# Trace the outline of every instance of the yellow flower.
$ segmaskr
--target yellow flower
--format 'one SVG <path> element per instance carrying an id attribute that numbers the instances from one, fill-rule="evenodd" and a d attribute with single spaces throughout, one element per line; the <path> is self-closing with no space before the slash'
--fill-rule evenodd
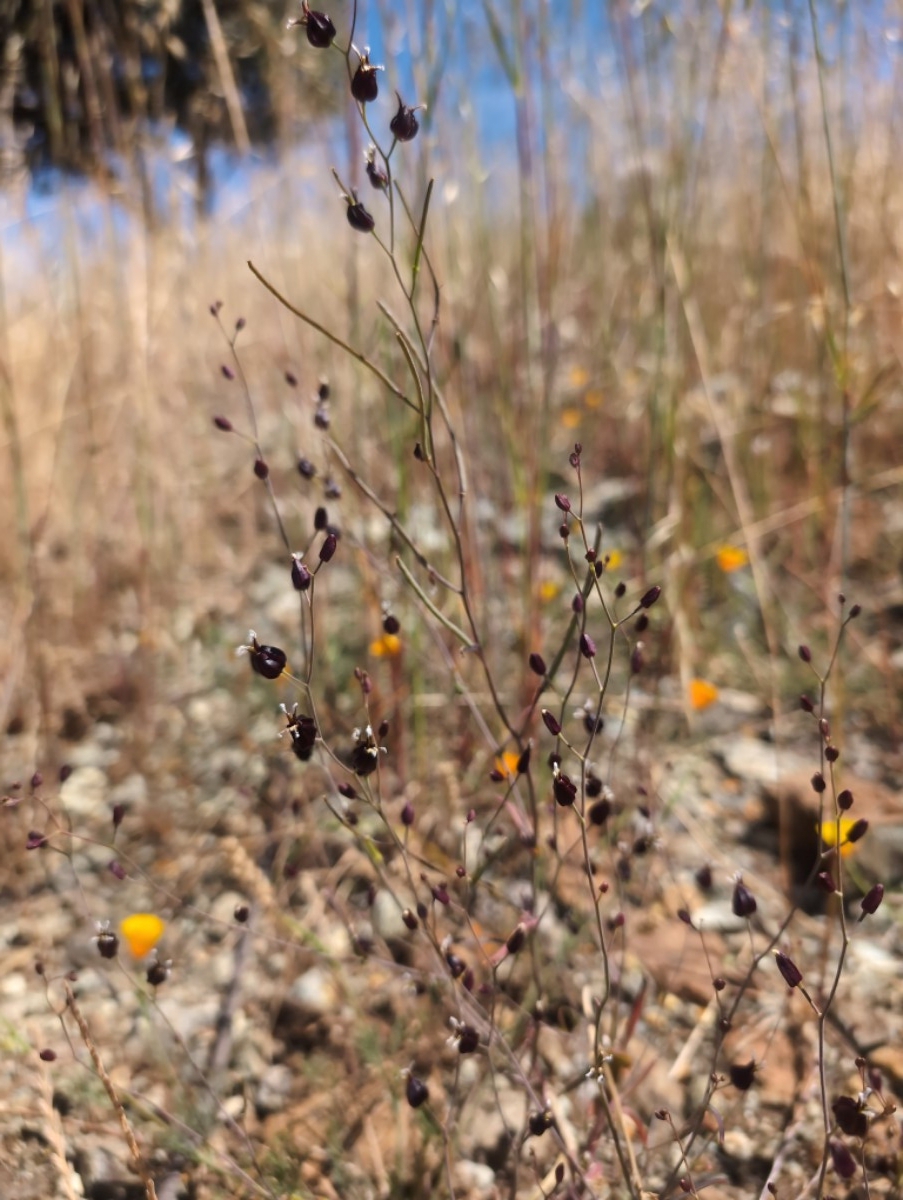
<path id="1" fill-rule="evenodd" d="M 395 657 L 399 655 L 401 651 L 401 640 L 397 634 L 383 633 L 379 638 L 371 642 L 369 649 L 371 655 L 375 657 Z"/>
<path id="2" fill-rule="evenodd" d="M 570 406 L 563 409 L 561 415 L 562 424 L 565 429 L 570 431 L 578 427 L 581 420 L 581 413 L 577 408 Z"/>
<path id="3" fill-rule="evenodd" d="M 849 832 L 855 823 L 855 819 L 847 816 L 841 816 L 839 822 L 834 818 L 829 818 L 822 821 L 820 829 L 821 841 L 826 848 L 833 848 L 837 845 L 838 823 L 840 838 L 840 855 L 843 859 L 853 853 L 855 849 L 855 843 L 850 843 L 846 841 Z"/>
<path id="4" fill-rule="evenodd" d="M 575 389 L 580 389 L 586 386 L 590 378 L 589 372 L 583 366 L 575 366 L 571 368 L 568 377 L 568 381 L 570 386 Z"/>
<path id="5" fill-rule="evenodd" d="M 553 581 L 549 580 L 544 580 L 539 587 L 539 597 L 542 602 L 547 603 L 551 601 L 557 597 L 560 591 L 559 585 Z"/>
<path id="6" fill-rule="evenodd" d="M 604 397 L 602 392 L 597 389 L 589 389 L 584 396 L 584 403 L 587 408 L 592 409 L 597 409 L 602 405 Z"/>
<path id="7" fill-rule="evenodd" d="M 716 560 L 719 567 L 724 573 L 732 573 L 746 566 L 749 560 L 748 554 L 744 548 L 728 544 L 719 547 L 716 554 Z"/>
<path id="8" fill-rule="evenodd" d="M 517 767 L 521 756 L 516 752 L 510 751 L 506 751 L 496 758 L 494 765 L 496 771 L 507 779 L 512 780 L 517 777 Z"/>
<path id="9" fill-rule="evenodd" d="M 717 701 L 719 694 L 718 688 L 711 683 L 699 678 L 695 678 L 690 681 L 689 688 L 689 698 L 691 707 L 695 711 L 702 711 Z"/>
<path id="10" fill-rule="evenodd" d="M 157 945 L 165 929 L 165 922 L 157 915 L 150 913 L 135 913 L 127 917 L 121 922 L 120 931 L 132 954 L 137 958 L 143 958 Z"/>
<path id="11" fill-rule="evenodd" d="M 623 555 L 619 550 L 613 549 L 605 554 L 605 565 L 607 570 L 615 570 L 620 567 L 623 561 Z"/>

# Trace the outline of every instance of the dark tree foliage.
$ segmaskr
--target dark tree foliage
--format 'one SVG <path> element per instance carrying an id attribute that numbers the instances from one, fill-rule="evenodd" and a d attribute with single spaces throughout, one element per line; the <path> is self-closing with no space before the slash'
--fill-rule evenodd
<path id="1" fill-rule="evenodd" d="M 148 137 L 163 138 L 169 128 L 187 132 L 193 144 L 201 203 L 207 199 L 209 149 L 216 144 L 267 147 L 298 137 L 312 116 L 336 108 L 340 95 L 335 72 L 327 71 L 318 56 L 286 54 L 299 32 L 286 30 L 286 0 L 0 0 L 0 182 L 51 168 L 113 179 L 140 155 Z M 344 4 L 334 6 L 340 20 Z"/>

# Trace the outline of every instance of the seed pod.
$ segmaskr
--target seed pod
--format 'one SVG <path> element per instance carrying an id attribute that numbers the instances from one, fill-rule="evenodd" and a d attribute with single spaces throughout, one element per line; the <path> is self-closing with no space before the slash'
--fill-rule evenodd
<path id="1" fill-rule="evenodd" d="M 328 533 L 319 552 L 319 558 L 322 563 L 327 563 L 334 557 L 337 546 L 337 539 L 335 533 Z"/>
<path id="2" fill-rule="evenodd" d="M 652 585 L 643 596 L 640 601 L 640 607 L 643 609 L 648 609 L 654 605 L 660 597 L 662 589 L 660 585 Z"/>
<path id="3" fill-rule="evenodd" d="M 378 97 L 378 85 L 377 72 L 384 69 L 383 67 L 370 64 L 369 55 L 366 51 L 360 57 L 360 61 L 352 78 L 351 85 L 352 96 L 361 104 L 371 103 Z"/>
<path id="4" fill-rule="evenodd" d="M 579 645 L 580 651 L 584 658 L 591 659 L 597 654 L 597 648 L 595 642 L 587 633 L 581 633 Z"/>
<path id="5" fill-rule="evenodd" d="M 410 107 L 405 104 L 397 91 L 398 109 L 390 122 L 390 130 L 398 142 L 408 142 L 415 137 L 419 129 L 419 122 L 416 116 L 417 107 Z"/>
<path id="6" fill-rule="evenodd" d="M 528 663 L 532 672 L 540 677 L 546 676 L 546 662 L 538 652 L 534 652 L 529 655 Z"/>

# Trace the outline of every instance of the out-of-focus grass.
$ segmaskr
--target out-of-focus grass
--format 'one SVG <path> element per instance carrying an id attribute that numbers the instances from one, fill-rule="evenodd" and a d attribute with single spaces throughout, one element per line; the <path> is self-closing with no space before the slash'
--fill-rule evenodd
<path id="1" fill-rule="evenodd" d="M 663 568 L 676 631 L 663 665 L 690 680 L 713 660 L 727 681 L 758 688 L 762 681 L 727 644 L 737 615 L 719 616 L 740 585 L 743 628 L 754 655 L 793 644 L 801 625 L 812 635 L 839 585 L 881 600 L 897 585 L 892 533 L 899 505 L 901 252 L 899 136 L 892 119 L 896 82 L 871 75 L 871 32 L 857 31 L 845 56 L 830 66 L 830 112 L 850 294 L 844 298 L 813 57 L 801 23 L 796 54 L 778 18 L 686 5 L 662 24 L 616 10 L 614 43 L 591 93 L 550 66 L 577 55 L 569 30 L 509 27 L 511 52 L 522 61 L 516 104 L 520 149 L 480 145 L 455 110 L 470 80 L 450 76 L 412 157 L 411 178 L 438 177 L 427 244 L 442 293 L 434 369 L 460 427 L 473 501 L 467 531 L 473 547 L 496 552 L 492 579 L 475 577 L 476 598 L 510 597 L 487 618 L 497 639 L 534 641 L 547 617 L 538 593 L 555 532 L 528 517 L 575 439 L 583 441 L 587 477 L 598 481 L 604 547 L 623 554 L 622 575 L 638 579 Z M 312 395 L 321 374 L 332 381 L 332 434 L 389 504 L 410 515 L 422 499 L 408 471 L 413 422 L 335 351 L 281 310 L 248 275 L 251 257 L 294 303 L 350 337 L 397 378 L 405 368 L 373 301 L 397 304 L 380 256 L 349 230 L 328 182 L 325 156 L 317 179 L 253 182 L 246 207 L 199 230 L 121 228 L 99 203 L 90 240 L 63 198 L 58 252 L 17 267 L 26 224 L 6 233 L 3 370 L 7 486 L 2 489 L 3 547 L 4 721 L 58 733 L 66 708 L 81 712 L 93 673 L 144 687 L 169 646 L 173 613 L 192 621 L 206 610 L 245 623 L 247 580 L 278 553 L 265 505 L 237 442 L 216 436 L 209 423 L 214 411 L 242 419 L 241 393 L 218 374 L 225 351 L 205 310 L 217 296 L 249 322 L 242 353 L 288 518 L 302 524 L 313 493 L 300 501 L 292 470 L 296 453 L 309 453 L 346 488 L 338 507 L 363 548 L 357 557 L 378 626 L 379 597 L 388 592 L 379 555 L 368 560 L 366 522 L 338 465 L 312 426 Z M 712 559 L 725 541 L 753 551 L 755 579 L 725 578 Z M 283 382 L 286 367 L 301 379 L 296 391 Z"/>

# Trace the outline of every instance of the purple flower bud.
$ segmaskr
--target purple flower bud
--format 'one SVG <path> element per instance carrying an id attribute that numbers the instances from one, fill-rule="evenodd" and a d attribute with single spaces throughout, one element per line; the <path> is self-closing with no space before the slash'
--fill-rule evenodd
<path id="1" fill-rule="evenodd" d="M 685 909 L 680 909 L 677 913 L 678 919 L 687 926 L 692 928 L 692 918 L 690 913 Z"/>
<path id="2" fill-rule="evenodd" d="M 856 619 L 862 613 L 862 609 L 860 604 L 856 603 L 851 608 L 849 614 L 849 619 Z"/>
<path id="3" fill-rule="evenodd" d="M 526 932 L 523 924 L 518 924 L 508 937 L 505 944 L 509 955 L 516 955 L 525 944 L 526 936 Z"/>
<path id="4" fill-rule="evenodd" d="M 297 376 L 291 370 L 285 370 L 284 377 L 285 381 L 289 386 L 293 388 L 297 387 L 298 381 Z"/>
<path id="5" fill-rule="evenodd" d="M 528 743 L 524 750 L 521 752 L 517 762 L 516 771 L 518 775 L 523 775 L 529 772 L 532 745 Z"/>
<path id="6" fill-rule="evenodd" d="M 836 1123 L 844 1134 L 861 1139 L 867 1136 L 869 1128 L 869 1119 L 867 1111 L 853 1098 L 842 1094 L 832 1102 L 832 1109 Z"/>
<path id="7" fill-rule="evenodd" d="M 416 135 L 419 129 L 419 122 L 416 116 L 416 109 L 405 105 L 399 93 L 397 91 L 398 109 L 390 123 L 390 130 L 398 142 L 406 142 L 412 140 Z"/>
<path id="8" fill-rule="evenodd" d="M 56 1052 L 50 1048 L 44 1048 L 39 1053 L 40 1059 L 45 1062 L 52 1062 L 56 1060 L 57 1056 Z"/>
<path id="9" fill-rule="evenodd" d="M 353 199 L 348 204 L 346 212 L 347 219 L 352 228 L 359 232 L 366 233 L 372 232 L 375 227 L 375 220 L 372 215 L 360 201 Z"/>
<path id="10" fill-rule="evenodd" d="M 852 806 L 854 802 L 854 797 L 852 792 L 848 789 L 843 789 L 838 795 L 837 800 L 838 808 L 842 811 L 848 811 Z"/>
<path id="11" fill-rule="evenodd" d="M 573 805 L 575 801 L 577 793 L 577 788 L 575 783 L 566 774 L 557 773 L 553 781 L 553 792 L 555 800 L 560 806 L 565 807 Z"/>
<path id="12" fill-rule="evenodd" d="M 337 546 L 337 539 L 334 533 L 329 533 L 324 540 L 319 552 L 319 558 L 322 563 L 327 563 L 332 559 L 335 554 Z"/>
<path id="13" fill-rule="evenodd" d="M 800 706 L 803 711 L 810 714 L 814 713 L 814 705 L 811 699 L 806 695 L 804 694 L 800 696 Z"/>
<path id="14" fill-rule="evenodd" d="M 314 527 L 315 531 L 321 531 L 325 530 L 328 524 L 328 514 L 325 507 L 320 506 L 315 510 L 314 521 Z"/>
<path id="15" fill-rule="evenodd" d="M 414 807 L 411 801 L 407 800 L 403 806 L 401 813 L 401 822 L 406 827 L 410 827 L 414 824 L 415 818 L 415 812 Z"/>
<path id="16" fill-rule="evenodd" d="M 479 1036 L 477 1030 L 469 1025 L 461 1025 L 458 1030 L 458 1050 L 461 1055 L 473 1053 L 479 1048 Z"/>
<path id="17" fill-rule="evenodd" d="M 550 710 L 543 709 L 541 714 L 544 724 L 553 737 L 559 737 L 562 728 L 558 720 Z"/>
<path id="18" fill-rule="evenodd" d="M 816 772 L 811 778 L 810 782 L 814 792 L 821 795 L 826 789 L 826 782 L 821 772 Z"/>
<path id="19" fill-rule="evenodd" d="M 533 673 L 541 677 L 545 677 L 547 670 L 545 661 L 539 653 L 534 652 L 530 654 L 528 662 L 530 668 Z"/>
<path id="20" fill-rule="evenodd" d="M 531 1113 L 528 1119 L 528 1129 L 531 1136 L 540 1137 L 554 1124 L 554 1116 L 550 1110 L 545 1109 L 540 1112 L 535 1112 Z"/>
<path id="21" fill-rule="evenodd" d="M 257 458 L 254 463 L 254 475 L 263 482 L 269 477 L 269 468 L 267 463 L 262 458 Z"/>
<path id="22" fill-rule="evenodd" d="M 757 902 L 750 890 L 738 879 L 735 884 L 732 899 L 732 912 L 738 917 L 749 919 L 757 910 Z"/>
<path id="23" fill-rule="evenodd" d="M 753 1085 L 755 1078 L 757 1066 L 754 1060 L 750 1060 L 747 1064 L 732 1064 L 728 1073 L 732 1085 L 741 1091 L 748 1091 Z"/>
<path id="24" fill-rule="evenodd" d="M 830 871 L 824 870 L 818 873 L 815 878 L 815 882 L 821 890 L 828 894 L 835 894 L 837 890 L 835 881 Z"/>
<path id="25" fill-rule="evenodd" d="M 279 647 L 259 644 L 255 638 L 248 650 L 250 660 L 253 671 L 265 678 L 273 680 L 281 675 L 287 664 L 287 656 Z"/>
<path id="26" fill-rule="evenodd" d="M 235 906 L 233 913 L 233 917 L 236 922 L 240 924 L 246 924 L 250 915 L 250 909 L 248 905 L 244 903 L 240 903 Z"/>
<path id="27" fill-rule="evenodd" d="M 453 978 L 457 979 L 463 974 L 466 968 L 466 963 L 456 954 L 452 952 L 448 952 L 445 957 L 448 968 Z"/>
<path id="28" fill-rule="evenodd" d="M 226 380 L 231 381 L 235 379 L 235 371 L 227 364 L 221 364 L 221 373 Z"/>
<path id="29" fill-rule="evenodd" d="M 605 796 L 595 802 L 589 809 L 589 817 L 590 823 L 599 826 L 604 825 L 610 816 L 612 811 L 611 803 Z"/>
<path id="30" fill-rule="evenodd" d="M 113 876 L 120 882 L 125 880 L 126 876 L 126 871 L 117 860 L 111 860 L 108 865 L 108 869 Z"/>
<path id="31" fill-rule="evenodd" d="M 427 1085 L 421 1080 L 413 1075 L 409 1075 L 406 1084 L 406 1099 L 411 1108 L 417 1109 L 429 1100 L 429 1091 Z"/>
<path id="32" fill-rule="evenodd" d="M 862 912 L 860 920 L 867 915 L 873 915 L 881 905 L 884 895 L 884 886 L 880 883 L 876 883 L 863 898 L 860 904 Z"/>
<path id="33" fill-rule="evenodd" d="M 293 556 L 291 570 L 291 577 L 294 588 L 300 592 L 306 591 L 310 586 L 312 579 L 312 574 L 305 564 L 297 557 Z"/>
<path id="34" fill-rule="evenodd" d="M 848 831 L 846 841 L 851 844 L 856 843 L 864 837 L 869 827 L 869 822 L 863 818 L 859 818 L 851 827 Z"/>
<path id="35" fill-rule="evenodd" d="M 645 659 L 642 642 L 638 642 L 631 653 L 630 664 L 632 674 L 639 674 L 642 670 L 645 664 Z"/>
<path id="36" fill-rule="evenodd" d="M 573 597 L 571 606 L 574 613 L 578 615 L 582 613 L 585 607 L 584 600 L 582 593 L 578 592 Z"/>
<path id="37" fill-rule="evenodd" d="M 412 910 L 405 908 L 402 913 L 402 919 L 407 928 L 411 931 L 415 931 L 418 927 L 419 922 L 415 913 Z"/>
<path id="38" fill-rule="evenodd" d="M 112 823 L 114 829 L 118 829 L 124 819 L 125 811 L 125 805 L 121 803 L 114 803 L 112 810 Z"/>
<path id="39" fill-rule="evenodd" d="M 336 31 L 334 24 L 330 17 L 322 12 L 311 10 L 306 0 L 302 0 L 302 17 L 295 23 L 304 26 L 308 42 L 313 47 L 319 49 L 327 49 L 335 39 Z"/>
<path id="40" fill-rule="evenodd" d="M 357 795 L 356 790 L 351 783 L 343 782 L 338 785 L 338 792 L 345 798 L 351 800 L 355 799 Z"/>
<path id="41" fill-rule="evenodd" d="M 26 839 L 26 850 L 33 850 L 41 847 L 48 841 L 47 837 L 39 831 L 32 830 L 28 832 Z"/>
<path id="42" fill-rule="evenodd" d="M 377 151 L 375 146 L 370 146 L 366 155 L 366 172 L 371 185 L 375 190 L 385 191 L 388 187 L 389 180 L 387 175 L 383 168 L 377 165 L 376 158 Z"/>
<path id="43" fill-rule="evenodd" d="M 798 986 L 802 981 L 802 974 L 791 958 L 787 955 L 779 951 L 775 951 L 775 961 L 778 968 L 788 987 L 792 989 Z"/>
<path id="44" fill-rule="evenodd" d="M 579 644 L 580 652 L 585 658 L 590 659 L 596 655 L 597 649 L 595 642 L 589 635 L 584 632 L 580 637 Z"/>
<path id="45" fill-rule="evenodd" d="M 301 476 L 306 479 L 311 479 L 315 477 L 316 473 L 316 468 L 310 460 L 304 457 L 298 459 L 297 467 L 298 471 Z"/>
<path id="46" fill-rule="evenodd" d="M 233 428 L 232 422 L 225 416 L 218 415 L 213 417 L 213 422 L 216 428 L 224 432 L 231 432 Z"/>
<path id="47" fill-rule="evenodd" d="M 825 748 L 825 758 L 830 763 L 834 763 L 840 758 L 840 751 L 835 745 L 830 745 Z"/>
<path id="48" fill-rule="evenodd" d="M 384 68 L 370 64 L 368 53 L 360 55 L 360 60 L 351 81 L 351 91 L 355 100 L 362 104 L 371 103 L 378 97 L 378 83 L 377 72 Z"/>
<path id="49" fill-rule="evenodd" d="M 562 511 L 566 513 L 571 511 L 571 503 L 569 498 L 563 493 L 556 493 L 554 498 L 556 506 Z"/>
<path id="50" fill-rule="evenodd" d="M 832 1139 L 830 1143 L 830 1153 L 834 1169 L 843 1180 L 851 1180 L 857 1171 L 857 1164 L 850 1151 L 846 1145 L 838 1140 Z"/>
<path id="51" fill-rule="evenodd" d="M 645 592 L 640 601 L 640 607 L 645 610 L 650 608 L 657 602 L 661 595 L 662 590 L 660 585 L 654 585 Z"/>
<path id="52" fill-rule="evenodd" d="M 431 891 L 433 897 L 436 902 L 444 906 L 450 905 L 450 897 L 446 887 L 440 884 L 432 886 Z"/>
<path id="53" fill-rule="evenodd" d="M 60 784 L 64 784 L 71 775 L 74 769 L 72 765 L 67 763 L 62 765 L 59 770 L 59 780 Z"/>
<path id="54" fill-rule="evenodd" d="M 802 644 L 798 646 L 798 655 L 803 662 L 807 664 L 811 663 L 811 651 L 808 645 Z"/>
<path id="55" fill-rule="evenodd" d="M 114 959 L 118 952 L 119 941 L 117 935 L 108 929 L 101 929 L 96 938 L 96 942 L 99 954 L 104 958 L 110 960 Z"/>

